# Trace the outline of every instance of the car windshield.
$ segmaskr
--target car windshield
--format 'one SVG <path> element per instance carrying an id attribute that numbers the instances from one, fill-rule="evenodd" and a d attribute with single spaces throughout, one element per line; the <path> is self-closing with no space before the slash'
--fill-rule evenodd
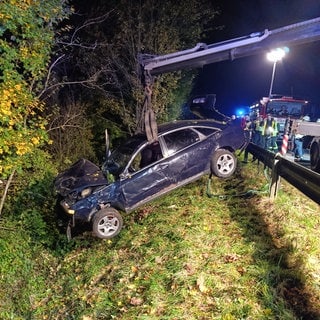
<path id="1" fill-rule="evenodd" d="M 103 171 L 107 171 L 112 174 L 117 175 L 119 175 L 124 169 L 128 163 L 136 149 L 145 141 L 142 136 L 136 136 L 127 140 L 124 144 L 120 146 L 112 152 L 103 166 Z"/>

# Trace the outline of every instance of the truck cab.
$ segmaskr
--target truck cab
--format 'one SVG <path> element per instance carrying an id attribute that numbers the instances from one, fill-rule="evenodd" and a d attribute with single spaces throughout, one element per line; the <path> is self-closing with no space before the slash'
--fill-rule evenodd
<path id="1" fill-rule="evenodd" d="M 269 98 L 264 97 L 259 101 L 250 106 L 250 114 L 253 118 L 259 115 L 263 118 L 266 118 L 269 113 L 277 122 L 279 125 L 279 131 L 280 135 L 283 135 L 285 129 L 285 125 L 288 118 L 291 120 L 295 119 L 297 120 L 310 113 L 310 104 L 308 100 L 306 100 L 289 96 L 277 95 L 273 95 Z"/>

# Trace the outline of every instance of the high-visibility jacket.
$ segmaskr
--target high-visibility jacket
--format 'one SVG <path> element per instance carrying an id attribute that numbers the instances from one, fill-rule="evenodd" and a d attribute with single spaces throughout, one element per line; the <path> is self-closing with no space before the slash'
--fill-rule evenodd
<path id="1" fill-rule="evenodd" d="M 265 119 L 264 122 L 263 126 L 262 135 L 267 136 L 277 136 L 278 132 L 278 124 L 276 120 L 272 118 L 271 120 Z"/>
<path id="2" fill-rule="evenodd" d="M 254 130 L 255 132 L 259 132 L 262 133 L 264 129 L 264 124 L 263 120 L 256 119 L 254 122 Z"/>

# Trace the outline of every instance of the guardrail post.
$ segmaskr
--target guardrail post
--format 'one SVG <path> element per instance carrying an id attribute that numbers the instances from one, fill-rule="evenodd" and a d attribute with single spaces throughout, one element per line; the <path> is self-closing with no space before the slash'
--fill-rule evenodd
<path id="1" fill-rule="evenodd" d="M 269 194 L 269 196 L 272 201 L 276 198 L 280 185 L 280 176 L 278 173 L 278 168 L 277 168 L 279 160 L 275 156 L 272 169 L 271 180 Z"/>

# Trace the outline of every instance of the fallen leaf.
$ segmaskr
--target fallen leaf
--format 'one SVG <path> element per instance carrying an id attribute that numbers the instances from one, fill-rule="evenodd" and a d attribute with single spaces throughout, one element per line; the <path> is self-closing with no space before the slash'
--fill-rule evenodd
<path id="1" fill-rule="evenodd" d="M 138 297 L 132 297 L 130 300 L 130 304 L 136 306 L 142 305 L 143 303 L 143 299 Z"/>
<path id="2" fill-rule="evenodd" d="M 200 291 L 200 292 L 204 293 L 208 292 L 208 288 L 205 285 L 205 280 L 203 275 L 200 275 L 197 280 L 197 285 Z"/>

